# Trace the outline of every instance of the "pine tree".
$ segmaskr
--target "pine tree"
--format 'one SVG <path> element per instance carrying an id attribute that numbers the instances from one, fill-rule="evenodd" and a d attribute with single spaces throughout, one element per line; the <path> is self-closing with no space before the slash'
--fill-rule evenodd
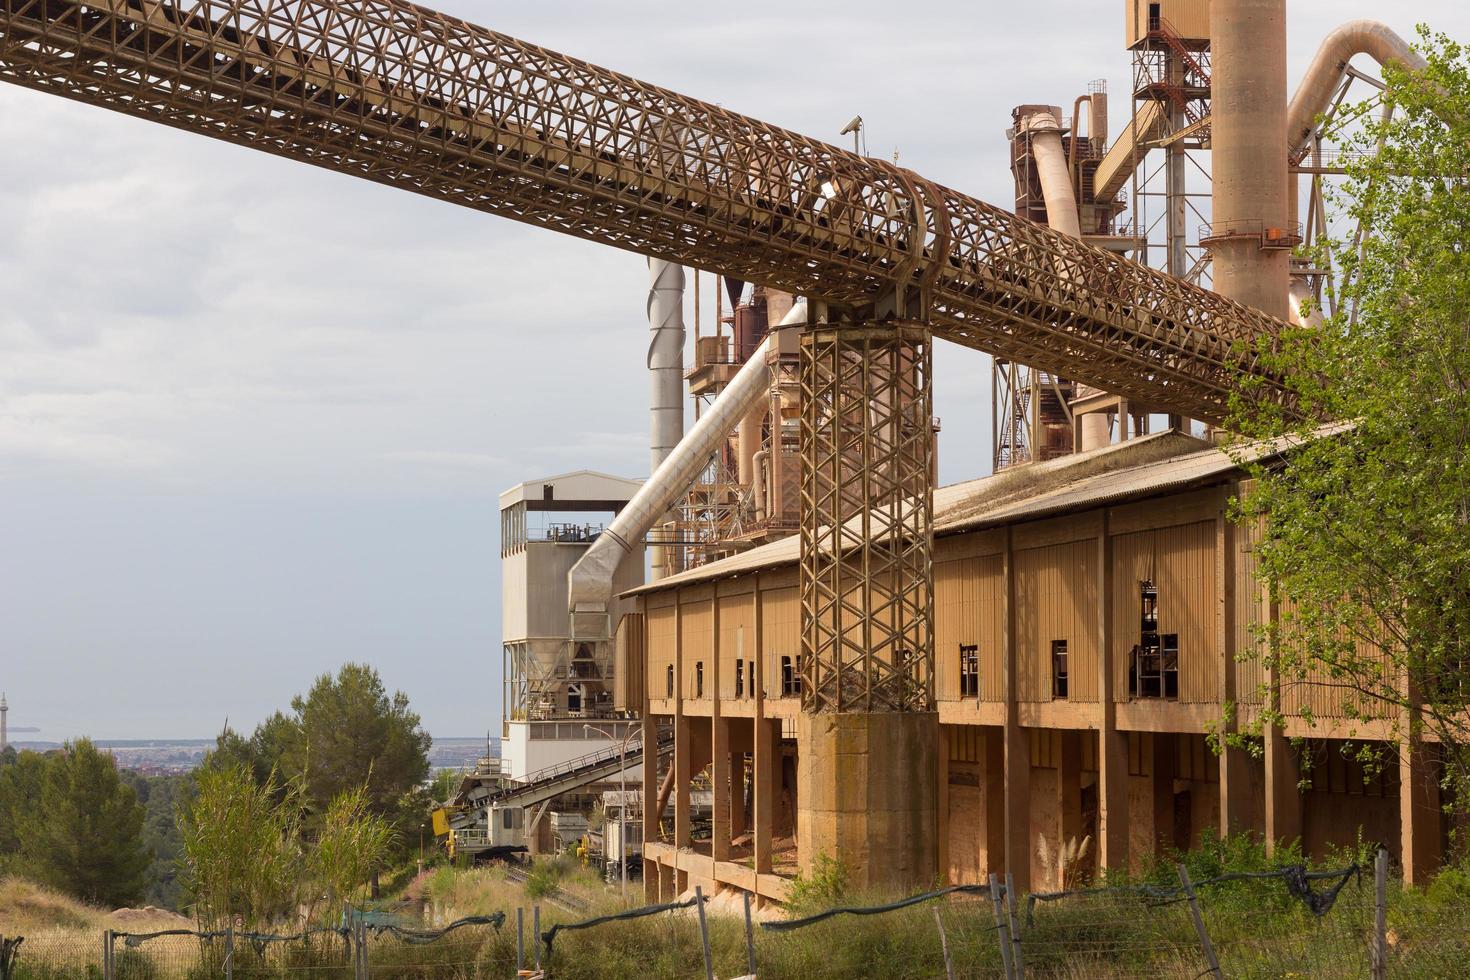
<path id="1" fill-rule="evenodd" d="M 132 789 L 121 782 L 112 757 L 97 750 L 90 740 L 82 739 L 44 757 L 37 786 L 31 786 L 32 800 L 10 801 L 19 845 L 16 868 L 21 874 L 90 902 L 113 906 L 131 903 L 143 892 L 150 856 L 142 844 L 144 812 Z"/>

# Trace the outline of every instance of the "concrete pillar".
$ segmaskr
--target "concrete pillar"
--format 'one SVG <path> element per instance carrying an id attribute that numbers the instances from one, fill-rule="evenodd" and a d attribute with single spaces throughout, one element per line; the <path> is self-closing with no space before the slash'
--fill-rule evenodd
<path id="1" fill-rule="evenodd" d="M 819 853 L 842 861 L 853 887 L 859 891 L 902 892 L 933 884 L 937 866 L 937 790 L 933 777 L 937 764 L 939 718 L 935 712 L 803 712 L 797 717 L 799 794 L 797 817 L 797 849 L 802 871 L 809 874 Z"/>
<path id="2" fill-rule="evenodd" d="M 1218 237 L 1231 224 L 1242 232 L 1285 229 L 1288 218 L 1287 157 L 1286 0 L 1211 0 L 1212 86 L 1213 286 L 1218 293 L 1286 320 L 1289 312 L 1289 248 L 1263 249 L 1263 239 L 1246 233 Z"/>
<path id="3" fill-rule="evenodd" d="M 1242 640 L 1236 636 L 1235 623 L 1237 530 L 1228 514 L 1230 492 L 1221 494 L 1220 507 L 1216 514 L 1215 575 L 1219 586 L 1217 606 L 1215 610 L 1215 629 L 1220 650 L 1218 683 L 1224 704 L 1239 705 L 1235 656 Z M 1246 751 L 1226 745 L 1220 750 L 1218 770 L 1220 808 L 1219 832 L 1222 839 L 1232 834 L 1261 829 L 1261 820 L 1257 817 L 1252 784 L 1252 768 L 1257 764 Z M 1237 719 L 1233 716 L 1223 734 L 1229 735 L 1237 732 Z"/>
<path id="4" fill-rule="evenodd" d="M 658 841 L 658 813 L 655 801 L 658 795 L 658 756 L 655 747 L 657 743 L 657 722 L 648 711 L 648 704 L 645 690 L 643 701 L 643 712 L 641 720 L 641 739 L 645 750 L 641 776 L 642 820 L 642 838 L 644 842 Z M 645 900 L 656 901 L 657 882 L 650 880 L 652 862 L 644 860 L 644 882 Z"/>
<path id="5" fill-rule="evenodd" d="M 678 848 L 689 847 L 692 841 L 691 821 L 691 782 L 695 772 L 693 759 L 694 739 L 692 721 L 681 712 L 675 716 L 675 743 L 674 764 L 675 768 L 674 791 L 675 814 L 673 844 Z"/>
<path id="6" fill-rule="evenodd" d="M 1438 870 L 1443 860 L 1441 825 L 1443 815 L 1440 794 L 1440 770 L 1435 746 L 1417 737 L 1409 737 L 1408 741 L 1401 745 L 1399 767 L 1400 783 L 1401 859 L 1405 884 L 1423 887 Z"/>
<path id="7" fill-rule="evenodd" d="M 938 731 L 938 745 L 936 755 L 937 818 L 936 837 L 936 858 L 940 885 L 951 884 L 950 836 L 951 832 L 950 817 L 949 781 L 950 741 L 951 737 L 950 726 L 940 725 Z"/>
<path id="8" fill-rule="evenodd" d="M 1265 775 L 1266 780 L 1265 803 L 1265 830 L 1267 853 L 1272 854 L 1278 844 L 1288 844 L 1302 837 L 1302 797 L 1299 789 L 1300 771 L 1295 753 L 1285 733 L 1275 726 L 1269 726 L 1264 737 Z"/>
<path id="9" fill-rule="evenodd" d="M 1109 519 L 1105 510 L 1098 542 L 1099 621 L 1097 625 L 1099 710 L 1098 863 L 1100 869 L 1127 870 L 1129 865 L 1129 805 L 1127 735 L 1117 730 L 1114 658 L 1116 654 L 1112 646 L 1113 609 L 1112 605 L 1114 568 Z"/>
<path id="10" fill-rule="evenodd" d="M 1177 769 L 1177 757 L 1176 736 L 1169 733 L 1152 733 L 1150 739 L 1152 746 L 1152 829 L 1155 853 L 1161 856 L 1178 843 L 1174 839 L 1174 785 Z"/>
<path id="11" fill-rule="evenodd" d="M 734 801 L 730 745 L 730 720 L 717 716 L 712 721 L 712 825 L 711 832 L 712 846 L 711 853 L 715 861 L 726 861 L 730 859 L 732 834 L 731 813 Z"/>
<path id="12" fill-rule="evenodd" d="M 1007 527 L 1006 548 L 1003 558 L 1004 579 L 1002 633 L 1003 692 L 1006 714 L 1003 735 L 1005 814 L 1005 870 L 1012 874 L 1015 886 L 1022 892 L 1029 890 L 1032 846 L 1030 828 L 1030 774 L 1029 733 L 1019 725 L 1017 696 L 1018 652 L 1016 625 L 1016 591 L 1012 531 Z"/>
<path id="13" fill-rule="evenodd" d="M 771 873 L 773 868 L 772 853 L 773 828 L 777 801 L 780 793 L 781 769 L 782 763 L 779 752 L 779 719 L 757 719 L 755 726 L 755 740 L 753 757 L 754 811 L 754 846 L 755 870 L 761 874 Z"/>
<path id="14" fill-rule="evenodd" d="M 1004 874 L 1006 845 L 1006 810 L 1004 730 L 1000 728 L 987 728 L 984 737 L 984 769 L 982 777 L 982 803 L 985 815 L 985 842 L 986 852 L 985 873 Z"/>
<path id="15" fill-rule="evenodd" d="M 1064 730 L 1060 736 L 1060 753 L 1057 778 L 1059 823 L 1059 848 L 1074 839 L 1080 843 L 1084 833 L 1081 804 L 1082 732 L 1074 730 Z"/>

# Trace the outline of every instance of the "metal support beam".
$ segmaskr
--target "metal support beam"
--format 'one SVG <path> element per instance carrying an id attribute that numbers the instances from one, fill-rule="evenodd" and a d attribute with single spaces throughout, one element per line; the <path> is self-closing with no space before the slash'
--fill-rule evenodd
<path id="1" fill-rule="evenodd" d="M 813 324 L 801 340 L 801 378 L 803 402 L 800 573 L 803 624 L 802 707 L 807 712 L 900 712 L 933 710 L 932 565 L 932 343 L 928 325 L 898 320 L 886 323 Z"/>

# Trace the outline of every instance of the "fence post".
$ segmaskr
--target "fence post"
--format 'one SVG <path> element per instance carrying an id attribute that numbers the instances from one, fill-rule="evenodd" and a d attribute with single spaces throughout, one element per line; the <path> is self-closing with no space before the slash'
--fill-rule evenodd
<path id="1" fill-rule="evenodd" d="M 1016 899 L 1014 891 L 1013 874 L 1007 870 L 1005 877 L 1005 895 L 1008 925 L 1013 951 L 1012 961 L 1015 980 L 1024 980 L 1025 972 L 1022 945 L 1022 937 L 1019 921 L 1016 915 Z"/>
<path id="2" fill-rule="evenodd" d="M 1181 862 L 1177 867 L 1180 880 L 1188 900 L 1194 924 L 1209 971 L 1219 980 L 1224 980 L 1215 952 L 1204 924 L 1199 904 L 1186 868 Z"/>
<path id="3" fill-rule="evenodd" d="M 516 931 L 517 971 L 518 977 L 524 970 L 524 907 L 518 907 L 516 911 Z"/>
<path id="4" fill-rule="evenodd" d="M 706 980 L 714 980 L 712 956 L 704 907 L 704 900 L 701 886 L 695 885 L 695 898 L 702 944 L 705 969 Z"/>
<path id="5" fill-rule="evenodd" d="M 104 931 L 103 938 L 103 974 L 104 980 L 114 980 L 113 959 L 113 931 L 109 929 Z"/>
<path id="6" fill-rule="evenodd" d="M 1371 962 L 1371 980 L 1387 980 L 1387 941 L 1386 932 L 1387 900 L 1386 891 L 1389 854 L 1386 849 L 1380 848 L 1375 859 L 1375 925 L 1372 939 Z"/>
<path id="7" fill-rule="evenodd" d="M 537 972 L 541 972 L 541 941 L 540 918 L 540 909 L 539 904 L 533 906 L 533 936 L 534 968 Z"/>
<path id="8" fill-rule="evenodd" d="M 755 948 L 753 937 L 752 908 L 752 901 L 750 891 L 742 892 L 744 899 L 744 909 L 748 967 L 748 975 L 753 978 L 757 976 L 757 966 Z"/>
<path id="9" fill-rule="evenodd" d="M 937 906 L 930 906 L 939 933 L 947 980 L 955 980 L 955 975 L 942 919 Z"/>
<path id="10" fill-rule="evenodd" d="M 994 910 L 998 942 L 1000 949 L 1004 976 L 1010 980 L 1013 976 L 1011 958 L 1011 942 L 1008 923 L 1008 917 L 1002 906 L 1001 887 L 997 875 L 993 873 L 989 875 L 989 884 Z"/>
<path id="11" fill-rule="evenodd" d="M 233 974 L 234 936 L 233 921 L 227 927 L 225 939 L 225 949 L 224 970 L 226 980 L 232 980 Z"/>

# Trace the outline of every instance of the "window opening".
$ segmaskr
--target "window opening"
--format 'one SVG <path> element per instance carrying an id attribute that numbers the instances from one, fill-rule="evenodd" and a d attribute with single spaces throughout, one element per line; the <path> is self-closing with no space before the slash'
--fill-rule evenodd
<path id="1" fill-rule="evenodd" d="M 1068 699 L 1068 640 L 1053 640 L 1051 646 L 1052 678 L 1052 693 L 1053 699 L 1063 700 Z"/>
<path id="2" fill-rule="evenodd" d="M 704 665 L 703 661 L 697 661 L 695 665 L 695 699 L 703 698 L 704 694 Z"/>
<path id="3" fill-rule="evenodd" d="M 744 696 L 744 662 L 740 660 L 735 660 L 735 696 L 738 698 Z"/>
<path id="4" fill-rule="evenodd" d="M 1130 663 L 1129 692 L 1131 697 L 1139 699 L 1177 699 L 1179 695 L 1179 651 L 1178 634 L 1159 634 L 1159 611 L 1157 586 L 1151 581 L 1142 581 L 1140 585 L 1140 641 L 1133 649 Z"/>
<path id="5" fill-rule="evenodd" d="M 675 670 L 673 664 L 666 667 L 666 674 L 667 698 L 673 698 L 675 694 Z"/>
<path id="6" fill-rule="evenodd" d="M 962 698 L 978 698 L 978 646 L 973 644 L 963 644 L 959 646 L 960 658 L 960 694 Z"/>

